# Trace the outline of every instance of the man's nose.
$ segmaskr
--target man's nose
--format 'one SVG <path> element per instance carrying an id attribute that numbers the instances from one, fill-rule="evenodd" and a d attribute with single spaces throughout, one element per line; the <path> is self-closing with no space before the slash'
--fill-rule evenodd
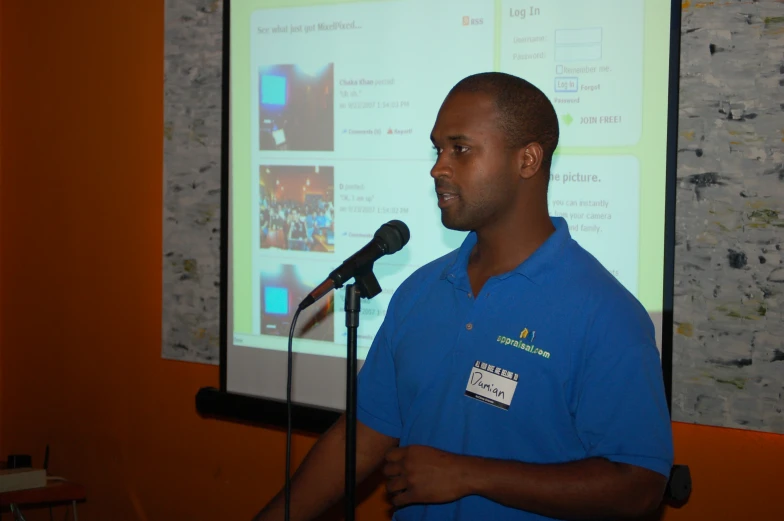
<path id="1" fill-rule="evenodd" d="M 452 175 L 452 171 L 451 167 L 446 159 L 442 156 L 438 157 L 436 161 L 431 170 L 430 174 L 432 178 L 437 179 L 441 177 L 449 177 Z"/>

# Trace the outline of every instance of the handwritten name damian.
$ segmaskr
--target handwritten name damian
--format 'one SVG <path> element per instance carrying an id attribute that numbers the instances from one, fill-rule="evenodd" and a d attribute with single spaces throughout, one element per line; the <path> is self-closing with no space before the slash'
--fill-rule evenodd
<path id="1" fill-rule="evenodd" d="M 478 387 L 487 391 L 488 391 L 500 399 L 504 397 L 505 393 L 493 384 L 491 383 L 487 383 L 483 381 L 483 373 L 480 371 L 474 371 L 471 376 L 470 383 L 471 386 Z"/>

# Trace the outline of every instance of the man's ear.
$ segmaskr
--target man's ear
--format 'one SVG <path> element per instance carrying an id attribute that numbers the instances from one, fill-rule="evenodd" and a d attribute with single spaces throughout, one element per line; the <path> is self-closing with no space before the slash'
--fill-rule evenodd
<path id="1" fill-rule="evenodd" d="M 539 143 L 533 142 L 520 149 L 519 156 L 519 170 L 520 176 L 524 179 L 529 179 L 535 176 L 539 171 L 541 169 L 544 157 L 544 153 L 543 149 Z"/>

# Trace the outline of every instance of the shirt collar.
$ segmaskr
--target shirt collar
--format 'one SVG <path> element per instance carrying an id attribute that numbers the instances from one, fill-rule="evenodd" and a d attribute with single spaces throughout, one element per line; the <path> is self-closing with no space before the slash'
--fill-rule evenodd
<path id="1" fill-rule="evenodd" d="M 551 217 L 555 230 L 541 246 L 531 255 L 514 269 L 507 273 L 498 276 L 501 278 L 505 278 L 512 274 L 519 274 L 535 282 L 553 265 L 553 261 L 559 256 L 563 247 L 571 238 L 568 225 L 563 217 Z M 468 233 L 460 247 L 452 263 L 448 264 L 442 272 L 441 277 L 451 281 L 460 280 L 467 278 L 467 267 L 469 256 L 477 241 L 476 233 L 472 231 Z"/>

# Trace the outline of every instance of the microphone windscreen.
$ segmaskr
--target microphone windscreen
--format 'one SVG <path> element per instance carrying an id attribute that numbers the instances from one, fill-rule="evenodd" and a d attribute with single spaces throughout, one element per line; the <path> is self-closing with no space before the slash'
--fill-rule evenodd
<path id="1" fill-rule="evenodd" d="M 406 224 L 398 220 L 392 220 L 380 227 L 374 235 L 374 237 L 380 240 L 383 244 L 386 254 L 392 254 L 403 248 L 408 242 L 410 238 L 410 232 Z"/>

